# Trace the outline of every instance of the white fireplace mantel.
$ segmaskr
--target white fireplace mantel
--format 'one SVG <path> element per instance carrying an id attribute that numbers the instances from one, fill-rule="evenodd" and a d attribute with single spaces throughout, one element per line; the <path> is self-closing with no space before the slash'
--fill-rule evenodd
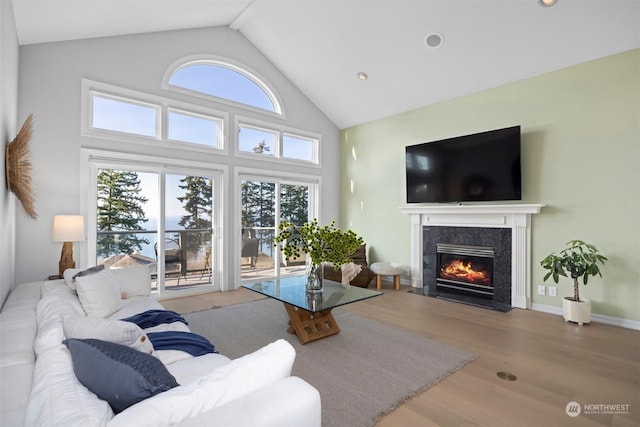
<path id="1" fill-rule="evenodd" d="M 502 204 L 498 205 L 418 205 L 401 207 L 401 212 L 411 216 L 411 283 L 413 287 L 423 288 L 423 227 L 430 226 L 478 227 L 511 228 L 512 234 L 512 307 L 525 308 L 530 308 L 531 300 L 531 223 L 530 218 L 532 214 L 538 214 L 544 205 L 540 204 Z"/>

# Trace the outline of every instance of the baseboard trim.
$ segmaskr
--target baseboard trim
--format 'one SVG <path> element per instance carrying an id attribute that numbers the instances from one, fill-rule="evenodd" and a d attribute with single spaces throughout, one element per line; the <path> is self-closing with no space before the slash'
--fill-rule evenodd
<path id="1" fill-rule="evenodd" d="M 637 330 L 640 330 L 640 321 L 626 319 L 602 315 L 593 313 L 591 317 L 592 321 L 595 322 Z M 560 307 L 552 306 L 541 304 L 531 304 L 531 310 L 562 316 L 562 308 Z"/>

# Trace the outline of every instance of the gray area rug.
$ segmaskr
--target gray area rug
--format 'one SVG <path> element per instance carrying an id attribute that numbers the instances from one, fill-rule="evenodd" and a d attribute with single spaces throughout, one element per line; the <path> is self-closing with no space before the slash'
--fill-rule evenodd
<path id="1" fill-rule="evenodd" d="M 334 310 L 333 314 L 341 330 L 339 334 L 304 345 L 300 344 L 296 336 L 286 333 L 288 318 L 282 303 L 268 299 L 184 315 L 192 331 L 208 338 L 220 353 L 233 359 L 249 353 L 280 338 L 285 339 L 293 345 L 297 354 L 292 374 L 304 379 L 320 391 L 322 403 L 322 425 L 329 427 L 353 427 L 372 426 L 383 416 L 413 396 L 429 388 L 478 356 L 364 317 L 339 309 Z"/>

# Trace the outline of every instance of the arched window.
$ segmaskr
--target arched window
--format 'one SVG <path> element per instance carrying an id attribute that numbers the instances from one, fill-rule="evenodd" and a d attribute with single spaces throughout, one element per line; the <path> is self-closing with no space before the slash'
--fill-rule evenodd
<path id="1" fill-rule="evenodd" d="M 220 60 L 202 59 L 185 62 L 180 65 L 170 67 L 168 78 L 165 78 L 164 87 L 171 90 L 184 89 L 193 94 L 216 97 L 239 104 L 282 115 L 282 107 L 275 94 L 264 81 L 242 67 Z"/>

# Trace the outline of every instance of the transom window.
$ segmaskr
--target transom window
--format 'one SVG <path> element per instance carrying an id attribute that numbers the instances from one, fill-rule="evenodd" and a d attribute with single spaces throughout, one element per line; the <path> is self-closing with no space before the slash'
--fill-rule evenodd
<path id="1" fill-rule="evenodd" d="M 159 106 L 104 94 L 94 93 L 92 97 L 92 127 L 96 129 L 101 129 L 157 138 L 159 126 Z"/>
<path id="2" fill-rule="evenodd" d="M 282 114 L 281 107 L 274 94 L 264 82 L 253 74 L 241 68 L 225 62 L 209 60 L 191 62 L 181 66 L 172 73 L 168 81 L 170 86 L 186 89 L 203 95 L 215 97 L 278 114 Z"/>
<path id="3" fill-rule="evenodd" d="M 135 140 L 141 142 L 157 144 L 181 142 L 180 148 L 200 149 L 204 147 L 224 150 L 224 125 L 227 114 L 213 110 L 139 92 L 87 80 L 83 80 L 83 96 L 89 108 L 83 109 L 82 131 L 83 135 L 98 136 L 113 139 Z"/>
<path id="4" fill-rule="evenodd" d="M 237 125 L 238 133 L 238 150 L 240 154 L 263 156 L 267 158 L 283 159 L 308 162 L 318 164 L 318 159 L 319 137 L 301 135 L 282 130 L 271 129 L 257 125 L 239 122 Z"/>
<path id="5" fill-rule="evenodd" d="M 238 130 L 239 134 L 238 143 L 239 151 L 247 153 L 253 153 L 266 156 L 275 156 L 278 136 L 278 132 L 266 129 L 262 129 L 257 127 L 245 125 L 240 125 Z"/>
<path id="6" fill-rule="evenodd" d="M 193 143 L 215 147 L 219 145 L 219 137 L 222 125 L 221 120 L 203 115 L 172 109 L 168 109 L 168 120 L 167 139 L 176 141 L 180 141 Z"/>
<path id="7" fill-rule="evenodd" d="M 282 157 L 299 160 L 314 161 L 317 157 L 317 151 L 318 139 L 305 137 L 286 133 L 282 133 Z"/>

